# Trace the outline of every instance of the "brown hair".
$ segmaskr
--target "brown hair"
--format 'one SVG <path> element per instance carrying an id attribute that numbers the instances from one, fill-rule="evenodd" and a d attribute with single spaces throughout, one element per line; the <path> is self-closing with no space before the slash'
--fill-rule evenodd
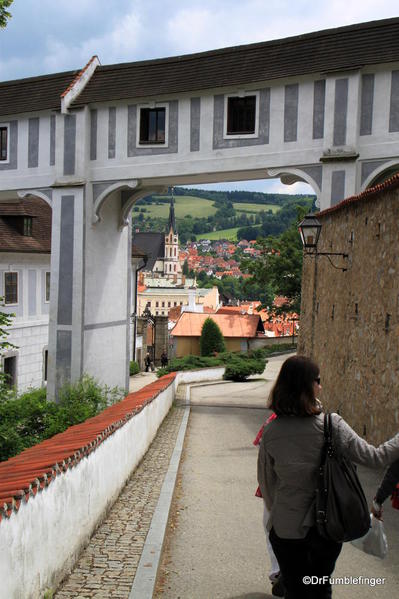
<path id="1" fill-rule="evenodd" d="M 321 413 L 321 405 L 317 402 L 314 391 L 314 383 L 319 374 L 319 368 L 317 364 L 309 358 L 304 356 L 292 356 L 285 361 L 281 368 L 275 384 L 270 394 L 269 401 L 269 407 L 279 416 L 285 416 L 289 415 L 300 416 L 309 416 Z"/>

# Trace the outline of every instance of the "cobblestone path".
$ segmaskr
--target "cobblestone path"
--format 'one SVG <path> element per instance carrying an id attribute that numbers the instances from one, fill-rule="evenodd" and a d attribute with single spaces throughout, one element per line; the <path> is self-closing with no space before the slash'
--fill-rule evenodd
<path id="1" fill-rule="evenodd" d="M 165 475 L 167 471 L 184 411 L 179 407 L 173 407 L 161 426 L 154 440 L 142 461 L 127 483 L 106 518 L 93 535 L 87 547 L 83 550 L 73 571 L 61 584 L 54 597 L 58 599 L 119 598 L 128 598 L 154 511 L 158 500 Z"/>

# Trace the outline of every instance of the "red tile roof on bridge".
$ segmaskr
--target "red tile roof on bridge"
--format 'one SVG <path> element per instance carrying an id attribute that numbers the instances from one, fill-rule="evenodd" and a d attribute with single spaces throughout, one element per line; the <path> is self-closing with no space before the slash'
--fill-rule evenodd
<path id="1" fill-rule="evenodd" d="M 78 464 L 82 459 L 86 457 L 106 439 L 122 426 L 154 399 L 173 382 L 177 373 L 170 373 L 136 392 L 128 394 L 123 400 L 109 407 L 99 414 L 52 437 L 24 451 L 18 455 L 0 464 L 0 522 L 3 517 L 10 517 L 12 513 L 18 511 L 22 500 L 26 502 L 44 488 L 48 486 L 55 478 Z"/>

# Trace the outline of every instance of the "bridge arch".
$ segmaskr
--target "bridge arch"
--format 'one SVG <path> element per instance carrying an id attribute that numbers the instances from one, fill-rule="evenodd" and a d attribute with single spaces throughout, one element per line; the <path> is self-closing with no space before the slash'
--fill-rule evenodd
<path id="1" fill-rule="evenodd" d="M 367 176 L 362 180 L 361 191 L 362 191 L 379 184 L 383 182 L 399 172 L 399 159 L 397 158 L 390 161 L 381 160 L 363 164 L 362 174 L 366 170 Z M 365 165 L 369 169 L 364 169 Z M 372 168 L 371 172 L 367 172 Z"/>
<path id="2" fill-rule="evenodd" d="M 52 189 L 38 189 L 36 190 L 32 189 L 29 190 L 22 190 L 17 192 L 18 197 L 21 199 L 34 197 L 39 198 L 43 200 L 53 209 L 52 193 Z"/>
<path id="3" fill-rule="evenodd" d="M 286 185 L 291 185 L 298 182 L 307 183 L 313 190 L 317 197 L 316 205 L 319 205 L 322 186 L 322 166 L 317 166 L 313 167 L 309 167 L 306 169 L 296 168 L 268 169 L 268 174 L 272 177 L 276 177 L 280 178 L 281 182 Z"/>

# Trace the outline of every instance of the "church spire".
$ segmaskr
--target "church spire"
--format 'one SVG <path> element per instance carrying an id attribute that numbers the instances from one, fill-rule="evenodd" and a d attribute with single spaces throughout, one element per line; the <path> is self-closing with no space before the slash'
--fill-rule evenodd
<path id="1" fill-rule="evenodd" d="M 177 227 L 175 217 L 174 205 L 173 188 L 172 190 L 172 196 L 170 206 L 169 215 L 168 228 L 168 232 L 172 229 L 173 233 L 176 234 L 177 232 Z"/>

